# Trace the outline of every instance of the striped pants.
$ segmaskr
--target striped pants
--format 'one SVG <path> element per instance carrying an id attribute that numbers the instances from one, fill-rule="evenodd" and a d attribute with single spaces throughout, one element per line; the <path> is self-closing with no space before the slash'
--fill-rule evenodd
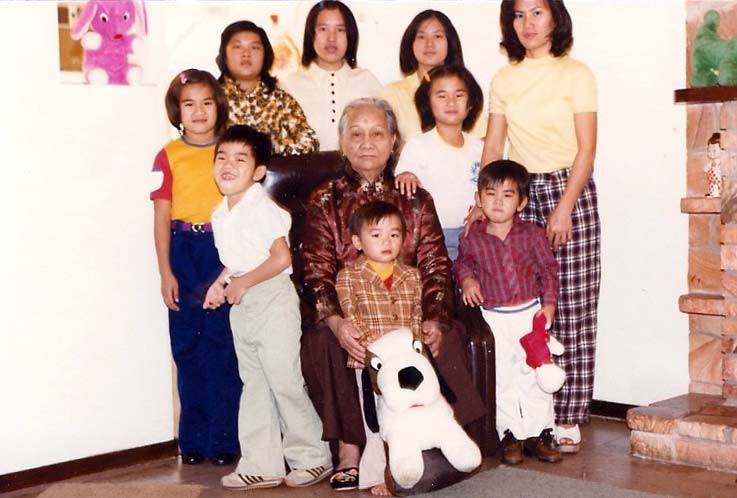
<path id="1" fill-rule="evenodd" d="M 572 215 L 573 234 L 571 240 L 554 252 L 559 265 L 559 297 L 555 320 L 550 331 L 565 347 L 565 353 L 555 361 L 566 371 L 566 381 L 562 389 L 553 396 L 557 424 L 575 424 L 588 422 L 590 417 L 590 406 L 593 394 L 597 316 L 601 269 L 600 260 L 600 242 L 601 236 L 595 183 L 591 177 L 577 200 Z M 531 174 L 529 201 L 520 218 L 545 227 L 549 216 L 562 197 L 570 170 L 564 169 L 551 173 Z"/>

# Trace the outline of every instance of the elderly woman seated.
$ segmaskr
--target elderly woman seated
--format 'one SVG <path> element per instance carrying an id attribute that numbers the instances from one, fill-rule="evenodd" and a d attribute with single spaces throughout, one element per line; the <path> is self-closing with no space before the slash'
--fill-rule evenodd
<path id="1" fill-rule="evenodd" d="M 346 366 L 349 355 L 362 364 L 366 351 L 358 340 L 362 335 L 350 322 L 342 317 L 335 286 L 338 270 L 359 256 L 351 241 L 348 220 L 355 209 L 369 201 L 382 200 L 396 205 L 405 219 L 407 228 L 399 258 L 402 262 L 419 268 L 422 282 L 422 339 L 432 354 L 439 374 L 453 393 L 451 401 L 456 417 L 461 424 L 466 424 L 485 414 L 484 405 L 474 388 L 466 366 L 466 358 L 460 328 L 452 319 L 452 292 L 450 266 L 441 228 L 431 196 L 420 188 L 411 200 L 394 188 L 392 155 L 398 140 L 396 117 L 388 103 L 381 99 L 366 98 L 353 101 L 345 107 L 339 123 L 340 147 L 346 158 L 345 175 L 316 189 L 308 205 L 302 248 L 305 282 L 314 311 L 314 322 L 303 335 L 301 356 L 303 372 L 311 398 L 323 422 L 323 439 L 337 441 L 338 463 L 333 487 L 341 489 L 355 488 L 360 451 L 366 440 L 354 372 Z"/>

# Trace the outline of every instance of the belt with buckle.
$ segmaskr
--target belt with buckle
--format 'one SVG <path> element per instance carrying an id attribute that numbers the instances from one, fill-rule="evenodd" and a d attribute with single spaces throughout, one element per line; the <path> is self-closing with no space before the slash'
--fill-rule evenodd
<path id="1" fill-rule="evenodd" d="M 184 222 L 180 220 L 171 220 L 171 229 L 177 231 L 197 233 L 212 233 L 212 225 L 209 223 L 192 223 Z"/>

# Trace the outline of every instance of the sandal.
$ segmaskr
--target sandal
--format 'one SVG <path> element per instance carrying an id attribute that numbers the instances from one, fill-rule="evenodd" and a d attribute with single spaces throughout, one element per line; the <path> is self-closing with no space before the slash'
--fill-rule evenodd
<path id="1" fill-rule="evenodd" d="M 578 424 L 570 428 L 568 428 L 556 424 L 555 431 L 555 438 L 558 445 L 558 450 L 562 453 L 572 454 L 580 452 L 581 433 Z"/>
<path id="2" fill-rule="evenodd" d="M 332 475 L 329 480 L 331 488 L 337 491 L 344 491 L 353 490 L 358 488 L 359 472 L 357 467 L 348 467 L 342 469 L 336 470 Z"/>

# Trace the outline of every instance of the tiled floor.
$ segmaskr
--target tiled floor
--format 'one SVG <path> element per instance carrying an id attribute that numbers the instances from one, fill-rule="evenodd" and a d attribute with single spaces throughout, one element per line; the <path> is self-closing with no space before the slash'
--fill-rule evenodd
<path id="1" fill-rule="evenodd" d="M 623 421 L 594 418 L 591 424 L 582 429 L 584 440 L 580 454 L 568 456 L 559 464 L 547 464 L 531 460 L 522 463 L 522 468 L 553 473 L 573 478 L 606 483 L 617 487 L 689 498 L 737 498 L 737 474 L 709 471 L 696 468 L 666 464 L 633 458 L 629 454 L 629 432 Z M 114 470 L 74 479 L 79 482 L 87 481 L 162 484 L 200 484 L 207 488 L 201 498 L 232 498 L 235 493 L 221 489 L 219 479 L 225 470 L 207 464 L 196 466 L 182 466 L 177 459 L 170 458 L 128 468 Z M 324 482 L 309 488 L 293 489 L 282 487 L 272 489 L 246 492 L 250 498 L 270 497 L 300 498 L 331 495 L 337 496 Z M 0 498 L 33 498 L 43 491 L 44 487 L 0 494 Z M 340 493 L 341 497 L 359 496 L 366 497 L 371 496 L 368 491 Z M 488 469 L 498 466 L 495 459 L 485 459 L 484 468 Z"/>

